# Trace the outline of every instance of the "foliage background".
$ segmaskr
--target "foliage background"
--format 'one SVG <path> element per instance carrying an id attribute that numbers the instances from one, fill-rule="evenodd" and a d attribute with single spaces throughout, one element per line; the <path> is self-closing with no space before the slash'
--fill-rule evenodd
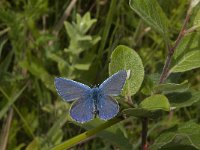
<path id="1" fill-rule="evenodd" d="M 0 108 L 0 124 L 2 129 L 1 136 L 1 146 L 7 145 L 7 149 L 17 150 L 22 149 L 48 149 L 92 127 L 91 124 L 81 126 L 71 121 L 68 115 L 68 110 L 70 105 L 62 101 L 58 96 L 55 90 L 53 81 L 56 76 L 66 77 L 93 86 L 100 83 L 109 76 L 108 71 L 108 66 L 112 52 L 118 45 L 122 44 L 131 47 L 138 53 L 142 60 L 145 70 L 145 74 L 157 80 L 161 71 L 166 58 L 167 52 L 165 43 L 162 37 L 157 31 L 150 27 L 131 9 L 127 0 L 123 1 L 117 0 L 107 1 L 109 0 L 90 0 L 76 1 L 65 20 L 61 20 L 65 10 L 69 8 L 71 0 L 62 0 L 58 1 L 48 0 L 13 0 L 9 1 L 5 0 L 1 0 L 0 3 Z M 138 149 L 141 142 L 140 137 L 141 127 L 140 120 L 133 117 L 130 117 L 117 124 L 111 129 L 95 136 L 74 147 L 76 149 L 114 149 L 118 147 L 125 149 L 129 148 Z M 149 135 L 148 140 L 151 145 L 161 132 L 170 127 L 192 120 L 199 123 L 200 119 L 200 103 L 196 102 L 195 104 L 188 107 L 182 107 L 171 116 L 166 113 L 162 113 L 161 118 L 156 120 L 151 120 L 149 126 Z M 189 0 L 157 0 L 167 17 L 169 27 L 167 33 L 169 34 L 170 42 L 175 40 L 180 30 L 188 8 Z M 169 80 L 177 83 L 181 83 L 187 79 L 190 84 L 190 90 L 200 91 L 200 71 L 197 69 L 186 72 L 172 74 Z M 148 78 L 145 78 L 141 91 L 132 97 L 137 105 L 145 96 L 147 89 L 142 89 L 148 82 Z M 195 18 L 199 16 L 199 7 L 195 8 L 188 26 L 192 27 L 194 22 Z M 192 33 L 198 49 L 200 49 L 199 32 Z M 94 121 L 93 127 L 97 126 Z"/>

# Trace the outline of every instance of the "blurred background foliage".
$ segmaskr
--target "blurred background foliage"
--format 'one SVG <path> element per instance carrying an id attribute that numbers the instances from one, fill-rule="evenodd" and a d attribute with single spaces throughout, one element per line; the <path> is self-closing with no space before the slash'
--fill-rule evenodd
<path id="1" fill-rule="evenodd" d="M 108 66 L 112 52 L 117 45 L 123 44 L 135 49 L 140 56 L 144 64 L 146 77 L 142 86 L 145 87 L 151 76 L 156 82 L 162 69 L 167 53 L 165 43 L 161 35 L 151 28 L 135 13 L 131 10 L 128 0 L 123 1 L 117 0 L 84 0 L 80 1 L 62 0 L 57 1 L 49 0 L 0 0 L 0 106 L 1 146 L 6 144 L 8 150 L 17 150 L 24 149 L 28 150 L 37 149 L 47 149 L 83 132 L 88 128 L 73 123 L 68 116 L 69 105 L 61 100 L 56 93 L 54 86 L 54 77 L 59 76 L 66 77 L 89 85 L 94 86 L 102 82 L 108 75 Z M 137 149 L 140 143 L 140 122 L 134 118 L 129 118 L 111 128 L 113 135 L 104 133 L 91 138 L 76 146 L 75 149 L 114 149 L 118 147 L 125 149 L 131 146 Z M 199 122 L 200 120 L 200 103 L 189 107 L 185 107 L 174 113 L 170 120 L 168 115 L 163 116 L 161 121 L 151 121 L 149 127 L 150 136 L 149 141 L 153 143 L 155 138 L 163 130 L 179 123 L 194 119 Z M 167 16 L 169 21 L 169 37 L 172 41 L 176 39 L 182 25 L 189 4 L 189 0 L 157 0 Z M 191 90 L 200 90 L 200 72 L 197 68 L 188 72 L 173 74 L 170 80 L 180 83 L 188 79 Z M 134 96 L 135 103 L 139 102 L 148 91 L 147 88 Z M 196 9 L 190 23 L 191 24 L 196 15 L 199 15 L 199 9 Z M 116 136 L 122 136 L 118 140 Z"/>

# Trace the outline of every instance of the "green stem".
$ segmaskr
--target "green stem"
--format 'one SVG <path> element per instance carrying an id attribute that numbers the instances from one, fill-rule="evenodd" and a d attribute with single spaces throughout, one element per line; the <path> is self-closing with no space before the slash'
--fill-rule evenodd
<path id="1" fill-rule="evenodd" d="M 51 149 L 52 150 L 61 150 L 68 149 L 82 141 L 87 139 L 92 136 L 105 129 L 123 120 L 123 118 L 121 117 L 116 118 L 118 117 L 114 118 L 110 120 L 95 128 L 85 132 L 74 137 L 56 146 Z"/>

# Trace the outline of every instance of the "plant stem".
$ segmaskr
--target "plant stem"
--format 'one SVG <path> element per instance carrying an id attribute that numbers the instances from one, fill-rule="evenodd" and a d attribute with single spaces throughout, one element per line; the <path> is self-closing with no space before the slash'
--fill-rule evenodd
<path id="1" fill-rule="evenodd" d="M 189 8 L 182 27 L 176 40 L 173 46 L 171 48 L 167 42 L 167 45 L 168 53 L 165 64 L 164 65 L 160 78 L 159 83 L 160 84 L 164 83 L 165 79 L 166 80 L 170 73 L 169 70 L 170 70 L 170 66 L 172 58 L 173 55 L 177 47 L 182 39 L 186 33 L 186 28 L 191 15 L 192 10 L 191 12 L 190 6 Z M 147 140 L 148 124 L 148 118 L 142 118 L 142 150 L 148 150 Z"/>
<path id="2" fill-rule="evenodd" d="M 142 118 L 142 142 L 141 140 L 142 144 L 142 150 L 148 150 L 147 138 L 148 126 L 148 118 L 144 117 L 146 118 Z"/>
<path id="3" fill-rule="evenodd" d="M 0 149 L 2 150 L 6 150 L 8 142 L 8 138 L 11 125 L 11 124 L 13 117 L 13 108 L 10 108 L 7 119 L 6 120 L 5 126 L 2 127 L 2 130 L 0 142 Z"/>
<path id="4" fill-rule="evenodd" d="M 72 147 L 80 142 L 89 138 L 101 131 L 119 122 L 123 120 L 123 117 L 117 117 L 115 118 L 114 118 L 110 120 L 95 128 L 85 132 L 66 141 L 52 148 L 51 150 L 59 150 L 68 149 Z"/>
<path id="5" fill-rule="evenodd" d="M 0 31 L 0 36 L 1 36 L 11 30 L 10 29 L 9 27 L 7 28 L 6 28 Z"/>
<path id="6" fill-rule="evenodd" d="M 67 19 L 71 12 L 73 8 L 74 8 L 77 1 L 78 0 L 72 0 L 69 5 L 65 10 L 62 16 L 58 22 L 55 26 L 53 30 L 53 32 L 57 37 L 57 35 L 61 29 L 63 25 L 65 20 Z"/>
<path id="7" fill-rule="evenodd" d="M 174 54 L 175 50 L 184 36 L 185 34 L 185 32 L 189 19 L 191 15 L 191 11 L 188 11 L 182 27 L 176 40 L 173 46 L 172 47 L 168 47 L 168 53 L 165 64 L 163 68 L 163 71 L 162 71 L 159 83 L 160 84 L 164 83 L 164 82 L 169 75 L 170 66 L 173 54 Z"/>
<path id="8" fill-rule="evenodd" d="M 52 33 L 57 37 L 64 24 L 64 22 L 69 16 L 73 8 L 75 7 L 77 0 L 72 0 L 69 5 L 65 10 L 62 16 L 58 22 L 53 29 Z M 53 40 L 50 40 L 48 43 L 49 46 L 52 46 L 54 42 Z"/>

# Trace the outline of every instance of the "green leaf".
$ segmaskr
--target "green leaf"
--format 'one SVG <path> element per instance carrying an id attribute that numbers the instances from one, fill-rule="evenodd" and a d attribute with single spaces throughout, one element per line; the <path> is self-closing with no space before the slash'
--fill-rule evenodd
<path id="1" fill-rule="evenodd" d="M 26 148 L 26 150 L 35 150 L 39 149 L 40 145 L 39 146 L 39 141 L 40 141 L 38 137 L 37 137 L 31 141 Z"/>
<path id="2" fill-rule="evenodd" d="M 191 19 L 193 22 L 193 27 L 190 27 L 199 31 L 200 27 L 200 0 L 192 0 L 191 5 L 193 5 L 194 9 L 193 7 L 193 11 L 192 14 Z"/>
<path id="3" fill-rule="evenodd" d="M 128 140 L 124 135 L 122 131 L 121 131 L 119 127 L 120 125 L 121 124 L 117 124 L 112 126 L 108 128 L 107 128 L 104 130 L 103 130 L 96 135 L 99 137 L 100 137 L 105 140 L 108 141 L 114 145 L 115 145 L 121 150 L 125 150 L 133 148 L 131 146 L 131 145 Z M 106 122 L 98 119 L 94 119 L 94 120 L 89 123 L 88 123 L 85 125 L 83 127 L 88 130 L 91 129 L 95 129 L 93 128 L 97 127 L 102 124 Z"/>
<path id="4" fill-rule="evenodd" d="M 181 41 L 176 50 L 173 56 L 174 60 L 172 63 L 172 67 L 170 71 L 171 72 L 182 72 L 186 71 L 200 67 L 200 48 L 198 40 L 195 40 L 200 38 L 200 35 L 195 33 L 189 35 L 184 37 Z"/>
<path id="5" fill-rule="evenodd" d="M 66 30 L 68 34 L 71 39 L 76 40 L 77 39 L 77 35 L 78 35 L 76 32 L 76 31 L 73 27 L 69 22 L 65 21 L 64 24 Z"/>
<path id="6" fill-rule="evenodd" d="M 77 16 L 77 25 L 76 26 L 80 33 L 81 32 L 83 34 L 85 34 L 97 20 L 95 19 L 91 19 L 90 13 L 88 11 L 81 19 L 81 17 L 78 13 Z"/>
<path id="7" fill-rule="evenodd" d="M 200 67 L 200 50 L 195 50 L 197 51 L 193 51 L 189 52 L 182 57 L 182 58 L 177 61 L 175 65 L 171 68 L 170 72 L 183 72 L 194 69 Z"/>
<path id="8" fill-rule="evenodd" d="M 193 25 L 196 26 L 200 27 L 200 9 L 198 9 L 198 12 L 197 10 L 196 15 L 194 19 Z M 199 8 L 200 8 L 200 7 L 199 6 Z"/>
<path id="9" fill-rule="evenodd" d="M 166 96 L 160 94 L 156 94 L 156 95 L 151 96 L 144 99 L 139 105 L 139 107 L 150 111 L 159 110 L 169 111 L 170 109 L 170 105 L 168 101 L 167 97 L 164 97 Z"/>
<path id="10" fill-rule="evenodd" d="M 174 64 L 175 63 L 178 63 L 176 62 L 189 52 L 193 51 L 198 50 L 200 49 L 198 40 L 195 40 L 200 38 L 200 35 L 196 33 L 192 33 L 192 34 L 184 36 L 182 40 L 180 42 L 174 53 L 173 57 L 175 60 Z"/>
<path id="11" fill-rule="evenodd" d="M 52 76 L 51 78 L 51 75 L 47 72 L 46 68 L 43 67 L 42 64 L 39 59 L 33 56 L 31 56 L 30 61 L 28 60 L 23 60 L 19 62 L 19 64 L 22 68 L 26 69 L 32 74 L 36 77 L 40 79 L 46 86 L 48 88 L 53 91 L 55 91 L 55 90 L 53 82 L 54 80 Z"/>
<path id="12" fill-rule="evenodd" d="M 145 77 L 143 83 L 141 92 L 145 95 L 152 95 L 154 92 L 154 87 L 158 85 L 159 84 L 160 74 L 156 73 L 156 74 L 145 75 Z"/>
<path id="13" fill-rule="evenodd" d="M 81 52 L 90 48 L 98 42 L 99 42 L 101 38 L 99 36 L 95 36 L 87 35 L 87 32 L 92 26 L 96 21 L 96 19 L 91 19 L 90 14 L 91 13 L 86 13 L 82 18 L 78 13 L 76 19 L 76 23 L 70 23 L 66 21 L 64 22 L 65 28 L 70 39 L 70 43 L 68 48 L 64 50 L 66 51 L 64 52 L 69 52 L 73 54 L 74 54 L 74 56 L 78 57 Z"/>
<path id="14" fill-rule="evenodd" d="M 178 93 L 171 93 L 166 95 L 166 96 L 168 99 L 171 106 L 171 107 L 175 107 L 178 108 L 190 106 L 194 103 L 198 102 L 200 99 L 200 92 L 194 91 L 186 91 L 188 92 Z"/>
<path id="15" fill-rule="evenodd" d="M 162 35 L 168 42 L 168 20 L 165 14 L 160 6 L 156 0 L 130 0 L 129 3 L 130 7 L 142 18 L 145 22 L 155 30 L 162 34 Z"/>
<path id="16" fill-rule="evenodd" d="M 127 116 L 140 117 L 138 118 L 147 117 L 153 119 L 157 119 L 160 115 L 161 111 L 160 110 L 152 111 L 147 110 L 142 108 L 127 108 L 129 109 L 125 109 L 121 112 Z"/>
<path id="17" fill-rule="evenodd" d="M 157 85 L 158 86 L 154 87 L 154 91 L 159 91 L 163 93 L 164 94 L 178 92 L 184 92 L 188 90 L 189 86 L 188 81 L 184 81 L 184 82 L 180 84 L 170 83 L 163 84 Z"/>
<path id="18" fill-rule="evenodd" d="M 126 70 L 130 70 L 130 76 L 126 81 L 122 94 L 128 96 L 134 95 L 139 89 L 142 83 L 144 76 L 144 68 L 141 59 L 137 53 L 132 49 L 126 46 L 122 45 L 116 47 L 111 56 L 111 61 L 109 65 L 109 74 L 111 75 L 117 72 L 117 71 L 125 69 Z"/>
<path id="19" fill-rule="evenodd" d="M 197 124 L 193 122 L 188 122 L 186 123 L 181 125 L 177 127 L 175 127 L 166 131 L 159 136 L 155 141 L 155 143 L 149 148 L 153 150 L 164 149 L 169 149 L 170 147 L 170 150 L 173 148 L 177 147 L 178 148 L 185 146 L 187 147 L 192 146 L 192 149 L 200 149 L 200 125 Z"/>
<path id="20" fill-rule="evenodd" d="M 132 148 L 128 141 L 124 136 L 119 127 L 115 126 L 112 126 L 121 121 L 122 121 L 122 118 L 118 118 L 116 117 L 106 122 L 98 119 L 95 119 L 90 122 L 83 125 L 80 125 L 87 129 L 91 129 L 74 137 L 52 148 L 52 150 L 59 150 L 68 149 L 82 141 L 94 135 L 96 135 L 110 142 L 118 147 L 123 150 L 130 149 Z"/>

